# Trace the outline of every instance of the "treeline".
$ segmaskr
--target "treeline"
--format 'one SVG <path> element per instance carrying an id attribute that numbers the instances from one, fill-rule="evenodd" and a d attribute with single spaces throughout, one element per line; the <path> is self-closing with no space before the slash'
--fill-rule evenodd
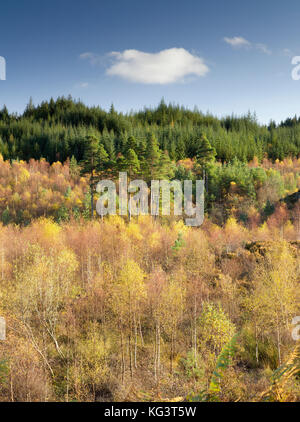
<path id="1" fill-rule="evenodd" d="M 114 161 L 119 154 L 123 154 L 129 137 L 133 136 L 137 140 L 137 145 L 141 150 L 151 134 L 156 138 L 161 151 L 167 151 L 171 160 L 176 161 L 186 158 L 195 158 L 199 145 L 199 140 L 204 134 L 215 150 L 217 160 L 229 162 L 235 158 L 244 162 L 249 161 L 256 157 L 261 160 L 266 156 L 273 160 L 298 155 L 300 146 L 300 123 L 298 118 L 288 119 L 278 126 L 272 121 L 268 126 L 258 124 L 255 115 L 249 114 L 241 117 L 231 116 L 219 119 L 209 114 L 204 114 L 196 109 L 192 111 L 173 105 L 168 105 L 163 101 L 154 109 L 146 108 L 142 111 L 128 114 L 119 113 L 112 107 L 108 113 L 99 107 L 87 107 L 82 102 L 63 97 L 56 100 L 46 101 L 35 107 L 31 100 L 22 115 L 9 114 L 5 106 L 0 112 L 0 152 L 5 159 L 20 159 L 24 160 L 44 158 L 51 163 L 58 160 L 63 161 L 74 156 L 78 162 L 83 158 L 86 138 L 91 132 L 101 141 L 110 159 Z"/>

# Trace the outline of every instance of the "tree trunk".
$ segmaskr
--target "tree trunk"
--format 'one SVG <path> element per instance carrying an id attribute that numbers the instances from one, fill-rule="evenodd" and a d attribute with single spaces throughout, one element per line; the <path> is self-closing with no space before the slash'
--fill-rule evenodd
<path id="1" fill-rule="evenodd" d="M 129 360 L 130 374 L 132 380 L 133 377 L 133 373 L 132 356 L 132 348 L 131 331 L 128 337 L 129 354 Z"/>
<path id="2" fill-rule="evenodd" d="M 170 373 L 172 376 L 173 372 L 173 356 L 174 350 L 173 352 L 174 345 L 173 332 L 171 335 L 171 347 L 170 362 Z"/>
<path id="3" fill-rule="evenodd" d="M 123 336 L 122 327 L 121 329 L 121 375 L 122 383 L 124 383 L 125 367 L 125 362 L 124 349 L 124 345 Z"/>
<path id="4" fill-rule="evenodd" d="M 255 321 L 255 333 L 256 349 L 256 359 L 257 363 L 259 363 L 259 359 L 258 346 L 258 340 L 257 329 L 257 325 Z"/>
<path id="5" fill-rule="evenodd" d="M 134 366 L 136 370 L 137 367 L 137 328 L 136 317 L 134 313 L 134 333 L 135 337 L 134 344 Z"/>
<path id="6" fill-rule="evenodd" d="M 155 326 L 155 334 L 154 351 L 154 377 L 156 384 L 157 382 L 157 323 Z"/>
<path id="7" fill-rule="evenodd" d="M 140 317 L 139 315 L 139 329 L 141 341 L 142 346 L 144 346 L 144 341 L 142 331 L 142 329 Z"/>
<path id="8" fill-rule="evenodd" d="M 160 327 L 159 323 L 156 323 L 155 330 L 155 342 L 154 361 L 154 374 L 156 383 L 157 383 L 159 379 L 160 365 Z"/>
<path id="9" fill-rule="evenodd" d="M 282 362 L 281 361 L 281 355 L 280 338 L 280 333 L 279 320 L 277 315 L 277 340 L 278 356 L 279 364 L 280 366 Z"/>
<path id="10" fill-rule="evenodd" d="M 91 184 L 90 188 L 91 192 L 91 217 L 93 220 L 94 216 L 94 196 L 93 187 Z"/>
<path id="11" fill-rule="evenodd" d="M 158 375 L 159 377 L 160 369 L 160 325 L 158 322 L 158 357 L 157 361 L 158 365 Z"/>
<path id="12" fill-rule="evenodd" d="M 194 367 L 197 368 L 197 320 L 196 322 L 197 314 L 197 308 L 196 295 L 194 298 L 194 313 L 193 318 L 194 318 L 193 322 L 194 326 L 193 340 L 194 344 L 193 347 L 194 345 Z"/>

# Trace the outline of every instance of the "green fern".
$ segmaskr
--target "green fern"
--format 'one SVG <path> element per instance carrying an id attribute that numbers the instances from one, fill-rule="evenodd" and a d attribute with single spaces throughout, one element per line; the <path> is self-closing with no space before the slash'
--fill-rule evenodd
<path id="1" fill-rule="evenodd" d="M 235 353 L 238 334 L 236 334 L 223 348 L 217 360 L 216 366 L 212 376 L 208 392 L 210 399 L 209 401 L 218 401 L 221 390 L 221 381 L 223 377 L 225 372 L 228 368 Z"/>
<path id="2" fill-rule="evenodd" d="M 238 334 L 235 334 L 232 338 L 223 348 L 217 359 L 216 365 L 212 376 L 208 390 L 199 392 L 197 395 L 190 394 L 187 398 L 187 400 L 192 401 L 210 402 L 219 401 L 220 399 L 221 385 L 221 381 L 224 376 L 225 371 L 229 368 L 231 362 L 236 350 L 236 345 L 238 337 Z"/>
<path id="3" fill-rule="evenodd" d="M 280 402 L 285 401 L 289 401 L 288 393 L 285 388 L 287 383 L 292 377 L 300 375 L 300 341 L 296 346 L 289 358 L 287 362 L 282 365 L 273 372 L 271 379 L 271 387 L 260 396 L 263 401 L 276 401 Z"/>

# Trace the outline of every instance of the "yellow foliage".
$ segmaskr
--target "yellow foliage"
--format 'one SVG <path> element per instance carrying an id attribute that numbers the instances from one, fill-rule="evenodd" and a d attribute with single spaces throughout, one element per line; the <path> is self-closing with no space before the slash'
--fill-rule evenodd
<path id="1" fill-rule="evenodd" d="M 185 225 L 185 224 L 183 220 L 179 220 L 175 222 L 171 225 L 171 231 L 177 233 L 177 234 L 181 233 L 183 234 L 188 232 L 189 231 L 189 227 Z"/>
<path id="2" fill-rule="evenodd" d="M 50 219 L 45 218 L 41 218 L 35 222 L 34 225 L 41 230 L 41 237 L 49 242 L 53 242 L 54 243 L 60 240 L 61 240 L 61 231 L 62 231 L 61 227 L 52 220 Z"/>
<path id="3" fill-rule="evenodd" d="M 143 238 L 143 237 L 140 231 L 140 226 L 137 224 L 133 222 L 130 222 L 127 227 L 127 232 L 128 236 L 134 239 L 138 240 L 142 240 Z"/>
<path id="4" fill-rule="evenodd" d="M 117 215 L 109 215 L 109 216 L 107 220 L 108 224 L 110 224 L 112 226 L 117 226 L 121 229 L 125 228 L 125 222 L 123 218 L 121 216 Z"/>
<path id="5" fill-rule="evenodd" d="M 20 170 L 19 178 L 19 182 L 22 183 L 23 183 L 27 182 L 30 178 L 30 174 L 28 170 L 23 167 Z"/>
<path id="6" fill-rule="evenodd" d="M 156 231 L 152 233 L 149 238 L 149 245 L 151 248 L 155 248 L 160 245 L 160 233 L 157 231 Z"/>

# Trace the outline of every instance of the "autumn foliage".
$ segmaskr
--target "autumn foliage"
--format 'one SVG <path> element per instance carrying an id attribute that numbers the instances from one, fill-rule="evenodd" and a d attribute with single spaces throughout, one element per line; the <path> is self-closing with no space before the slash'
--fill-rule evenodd
<path id="1" fill-rule="evenodd" d="M 254 400 L 269 384 L 268 376 L 285 358 L 292 349 L 291 319 L 299 310 L 299 259 L 298 244 L 292 244 L 282 239 L 280 229 L 268 234 L 268 228 L 250 231 L 231 218 L 223 229 L 208 222 L 201 228 L 188 228 L 180 221 L 161 224 L 150 217 L 141 217 L 128 223 L 119 217 L 112 216 L 102 221 L 74 221 L 58 224 L 51 219 L 39 218 L 26 227 L 10 225 L 0 227 L 0 276 L 1 292 L 0 313 L 7 319 L 7 341 L 0 344 L 0 360 L 4 366 L 0 394 L 1 400 L 24 401 L 56 400 L 61 401 L 146 400 L 188 396 L 193 391 L 203 390 L 211 378 L 219 353 L 236 332 L 240 333 L 237 353 L 221 384 L 221 399 L 225 401 L 236 400 Z M 270 241 L 266 253 L 249 241 L 261 234 Z M 290 386 L 293 399 L 299 398 L 299 389 L 296 384 Z"/>
<path id="2" fill-rule="evenodd" d="M 7 340 L 0 343 L 0 401 L 98 401 L 121 400 L 170 400 L 176 398 L 209 397 L 198 393 L 215 388 L 220 401 L 258 401 L 271 387 L 272 372 L 289 359 L 295 345 L 291 335 L 293 317 L 299 314 L 300 207 L 297 195 L 299 186 L 300 162 L 297 158 L 275 161 L 254 159 L 250 164 L 209 162 L 205 166 L 207 184 L 206 217 L 201 228 L 187 228 L 179 217 L 153 218 L 149 216 L 127 218 L 116 216 L 91 218 L 91 200 L 89 179 L 82 175 L 75 159 L 50 164 L 44 160 L 8 161 L 0 158 L 0 313 L 7 321 Z M 233 338 L 237 340 L 236 352 L 222 373 L 222 379 L 213 379 L 214 369 L 220 362 Z M 182 159 L 175 167 L 176 176 L 194 178 L 199 168 L 196 160 Z M 286 381 L 284 394 L 272 396 L 295 401 L 300 399 L 299 381 L 294 377 Z"/>

